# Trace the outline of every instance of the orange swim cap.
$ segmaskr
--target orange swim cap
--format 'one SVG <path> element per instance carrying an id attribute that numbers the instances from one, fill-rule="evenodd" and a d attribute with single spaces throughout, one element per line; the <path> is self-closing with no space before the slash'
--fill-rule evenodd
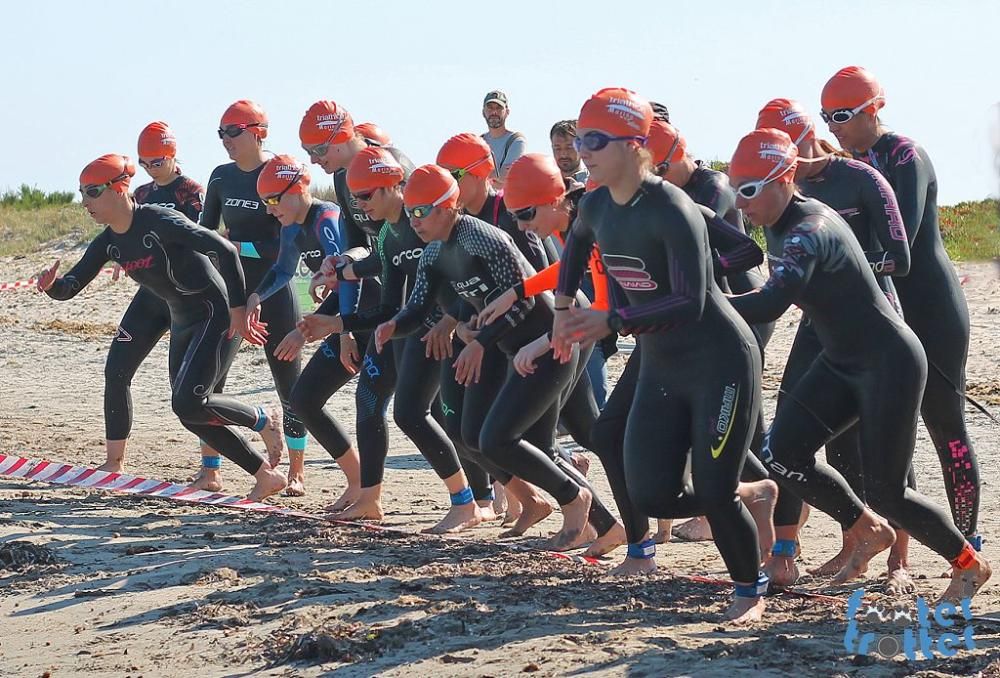
<path id="1" fill-rule="evenodd" d="M 686 152 L 686 141 L 671 124 L 660 120 L 653 120 L 650 126 L 646 146 L 650 152 L 654 166 L 660 165 L 665 162 L 675 163 L 681 160 Z"/>
<path id="2" fill-rule="evenodd" d="M 840 109 L 852 109 L 874 99 L 872 103 L 864 109 L 876 113 L 885 105 L 884 91 L 873 74 L 860 66 L 849 66 L 838 71 L 824 86 L 821 97 L 821 106 L 824 111 L 830 112 Z"/>
<path id="3" fill-rule="evenodd" d="M 424 205 L 440 206 L 447 208 L 457 207 L 459 195 L 458 184 L 448 171 L 434 164 L 428 164 L 419 167 L 412 172 L 404 190 L 404 205 L 408 208 Z"/>
<path id="4" fill-rule="evenodd" d="M 583 106 L 578 117 L 578 129 L 596 129 L 614 136 L 639 136 L 644 137 L 648 135 L 653 116 L 652 108 L 648 101 L 631 90 L 620 88 L 605 88 L 591 96 Z"/>
<path id="5" fill-rule="evenodd" d="M 756 129 L 769 128 L 779 129 L 786 132 L 797 144 L 815 137 L 814 125 L 809 115 L 797 101 L 781 98 L 770 100 L 759 112 L 756 125 Z"/>
<path id="6" fill-rule="evenodd" d="M 263 109 L 254 102 L 247 100 L 239 100 L 230 105 L 221 118 L 220 127 L 224 128 L 231 125 L 247 125 L 246 129 L 262 140 L 267 137 L 268 118 Z"/>
<path id="7" fill-rule="evenodd" d="M 132 176 L 136 173 L 135 164 L 126 156 L 115 154 L 106 154 L 89 163 L 82 171 L 79 179 L 81 187 L 88 186 L 96 186 L 111 183 L 111 188 L 121 194 L 126 193 Z"/>
<path id="8" fill-rule="evenodd" d="M 165 122 L 157 121 L 149 124 L 141 131 L 138 140 L 138 158 L 172 158 L 176 156 L 176 138 Z"/>
<path id="9" fill-rule="evenodd" d="M 366 122 L 356 125 L 354 128 L 357 133 L 360 133 L 363 138 L 380 146 L 388 146 L 392 145 L 391 139 L 377 124 L 370 122 Z"/>
<path id="10" fill-rule="evenodd" d="M 348 188 L 351 193 L 364 193 L 375 189 L 395 186 L 403 181 L 405 174 L 403 169 L 396 159 L 384 148 L 371 146 L 359 151 L 348 167 L 346 178 Z"/>
<path id="11" fill-rule="evenodd" d="M 268 160 L 263 167 L 257 179 L 257 192 L 262 197 L 272 196 L 280 193 L 299 194 L 305 193 L 310 183 L 310 177 L 308 166 L 300 162 L 294 157 L 290 155 L 276 155 Z"/>
<path id="12" fill-rule="evenodd" d="M 553 157 L 547 154 L 531 153 L 520 157 L 510 167 L 504 187 L 504 201 L 508 209 L 513 211 L 550 204 L 561 198 L 566 192 L 564 179 Z"/>
<path id="13" fill-rule="evenodd" d="M 485 179 L 492 173 L 495 167 L 494 160 L 490 148 L 484 139 L 476 134 L 466 132 L 454 136 L 447 140 L 438 152 L 436 160 L 437 164 L 452 170 L 466 169 L 469 174 Z"/>
<path id="14" fill-rule="evenodd" d="M 743 137 L 739 143 L 730 163 L 729 176 L 758 180 L 765 179 L 781 183 L 794 180 L 794 170 L 797 163 L 798 153 L 797 147 L 787 133 L 781 130 L 772 128 L 756 129 Z"/>
<path id="15" fill-rule="evenodd" d="M 311 105 L 305 114 L 300 124 L 299 135 L 301 143 L 306 146 L 313 146 L 326 143 L 341 144 L 350 140 L 355 134 L 355 129 L 351 115 L 335 102 L 327 100 L 320 100 Z"/>

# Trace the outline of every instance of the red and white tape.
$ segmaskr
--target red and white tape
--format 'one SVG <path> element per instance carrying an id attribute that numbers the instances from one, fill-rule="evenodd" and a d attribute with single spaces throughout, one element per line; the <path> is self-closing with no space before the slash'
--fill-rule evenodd
<path id="1" fill-rule="evenodd" d="M 32 277 L 28 279 L 11 282 L 0 283 L 0 292 L 5 291 L 13 291 L 21 289 L 33 289 L 37 282 L 38 277 Z M 113 273 L 115 269 L 114 267 L 108 267 L 101 269 L 100 273 Z"/>
<path id="2" fill-rule="evenodd" d="M 413 532 L 402 529 L 352 521 L 334 520 L 318 515 L 226 494 L 194 489 L 188 486 L 126 474 L 100 471 L 95 468 L 0 454 L 0 477 L 4 477 L 98 490 L 131 494 L 246 511 L 270 513 L 331 524 L 355 527 L 377 532 L 416 536 Z M 505 548 L 517 551 L 539 553 L 549 557 L 589 565 L 603 565 L 599 559 L 580 555 L 547 551 L 516 544 L 498 544 Z M 799 589 L 783 589 L 782 593 L 844 605 L 845 599 Z M 671 573 L 671 576 L 694 582 L 724 587 L 730 587 L 732 582 L 712 577 Z M 436 535 L 442 539 L 456 543 L 469 543 L 466 538 L 444 535 Z"/>

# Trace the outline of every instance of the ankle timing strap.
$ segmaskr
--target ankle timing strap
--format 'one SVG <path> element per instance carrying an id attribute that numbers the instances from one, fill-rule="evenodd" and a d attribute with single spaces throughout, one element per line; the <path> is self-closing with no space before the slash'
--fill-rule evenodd
<path id="1" fill-rule="evenodd" d="M 748 585 L 736 584 L 734 582 L 735 595 L 741 597 L 759 597 L 767 594 L 770 579 L 764 572 L 759 572 L 757 579 L 753 584 Z"/>
<path id="2" fill-rule="evenodd" d="M 466 505 L 474 501 L 474 496 L 471 488 L 467 486 L 460 491 L 452 494 L 450 496 L 452 506 L 461 506 Z"/>
<path id="3" fill-rule="evenodd" d="M 976 562 L 976 551 L 972 545 L 967 542 L 958 556 L 950 562 L 955 569 L 962 570 L 969 569 Z"/>
<path id="4" fill-rule="evenodd" d="M 628 544 L 627 551 L 627 557 L 635 559 L 652 559 L 656 553 L 655 541 L 652 539 L 647 539 L 641 542 Z"/>
<path id="5" fill-rule="evenodd" d="M 795 558 L 797 549 L 796 542 L 793 540 L 780 539 L 775 541 L 770 554 L 773 556 Z"/>
<path id="6" fill-rule="evenodd" d="M 202 456 L 202 467 L 208 469 L 221 469 L 221 461 L 222 461 L 220 456 Z"/>

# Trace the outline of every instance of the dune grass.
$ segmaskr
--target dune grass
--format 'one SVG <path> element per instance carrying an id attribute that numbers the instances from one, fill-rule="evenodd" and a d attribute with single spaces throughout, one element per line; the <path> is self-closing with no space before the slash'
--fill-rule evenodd
<path id="1" fill-rule="evenodd" d="M 19 192 L 8 192 L 0 197 L 0 256 L 17 256 L 31 253 L 54 241 L 64 241 L 70 245 L 88 242 L 100 229 L 78 203 L 71 202 L 72 193 L 59 192 L 47 194 L 23 185 Z M 965 202 L 940 208 L 940 227 L 945 246 L 951 258 L 956 261 L 982 261 L 1000 258 L 1000 202 L 994 198 L 980 201 Z M 334 198 L 331 186 L 317 191 L 317 197 L 328 200 Z M 751 234 L 763 246 L 763 233 L 756 227 Z"/>

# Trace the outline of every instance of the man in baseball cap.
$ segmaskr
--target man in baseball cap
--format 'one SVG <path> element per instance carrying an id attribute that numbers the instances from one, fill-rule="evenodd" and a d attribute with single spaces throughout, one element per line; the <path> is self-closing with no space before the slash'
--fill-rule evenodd
<path id="1" fill-rule="evenodd" d="M 492 90 L 485 95 L 483 106 L 483 116 L 487 123 L 489 129 L 482 136 L 489 146 L 493 156 L 495 168 L 491 178 L 494 187 L 499 190 L 503 186 L 503 182 L 510 165 L 526 152 L 526 143 L 523 134 L 507 130 L 506 121 L 510 111 L 507 96 L 502 90 Z"/>

